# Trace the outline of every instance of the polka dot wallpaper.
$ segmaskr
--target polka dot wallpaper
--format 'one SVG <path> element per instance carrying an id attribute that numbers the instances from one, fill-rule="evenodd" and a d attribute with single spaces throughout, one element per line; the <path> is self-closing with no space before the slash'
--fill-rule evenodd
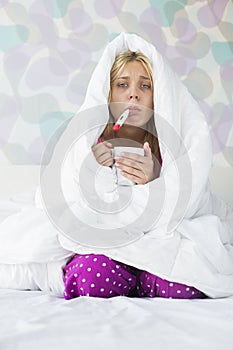
<path id="1" fill-rule="evenodd" d="M 74 115 L 83 101 L 87 85 L 93 70 L 107 43 L 122 31 L 136 33 L 154 44 L 166 58 L 196 99 L 204 113 L 211 130 L 215 165 L 226 166 L 233 166 L 233 22 L 233 4 L 231 0 L 211 0 L 207 1 L 181 0 L 174 1 L 166 0 L 145 0 L 141 1 L 125 0 L 24 0 L 20 1 L 0 0 L 0 69 L 1 73 L 0 90 L 0 164 L 39 164 L 46 144 L 57 128 Z"/>

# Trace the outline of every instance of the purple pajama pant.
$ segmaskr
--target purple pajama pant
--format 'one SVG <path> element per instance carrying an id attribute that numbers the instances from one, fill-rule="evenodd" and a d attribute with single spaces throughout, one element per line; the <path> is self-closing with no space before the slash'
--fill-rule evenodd
<path id="1" fill-rule="evenodd" d="M 107 298 L 117 296 L 140 297 L 154 297 L 173 298 L 184 299 L 205 298 L 206 296 L 196 288 L 175 282 L 168 281 L 150 273 L 114 260 L 104 255 L 94 254 L 85 255 L 77 254 L 72 259 L 63 269 L 64 273 L 63 279 L 65 286 L 64 295 L 65 299 L 70 299 L 81 296 L 87 296 Z"/>

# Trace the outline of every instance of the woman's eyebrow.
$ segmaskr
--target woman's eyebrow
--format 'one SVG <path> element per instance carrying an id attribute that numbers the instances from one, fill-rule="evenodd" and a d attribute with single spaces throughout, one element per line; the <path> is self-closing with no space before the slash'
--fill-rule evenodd
<path id="1" fill-rule="evenodd" d="M 117 77 L 117 79 L 129 79 L 129 76 L 120 76 L 122 77 Z"/>
<path id="2" fill-rule="evenodd" d="M 117 79 L 130 79 L 130 77 L 128 76 L 120 76 L 122 77 L 117 77 Z M 145 76 L 139 76 L 139 78 L 146 80 L 150 80 L 150 78 Z"/>
<path id="3" fill-rule="evenodd" d="M 150 80 L 150 78 L 145 76 L 140 76 L 141 79 Z"/>

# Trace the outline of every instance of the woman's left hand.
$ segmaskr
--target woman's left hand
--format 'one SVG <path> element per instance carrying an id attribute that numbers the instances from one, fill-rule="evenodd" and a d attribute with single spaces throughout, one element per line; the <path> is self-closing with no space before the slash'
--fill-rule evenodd
<path id="1" fill-rule="evenodd" d="M 143 147 L 144 149 L 144 156 L 133 153 L 127 152 L 123 152 L 120 157 L 118 157 L 114 165 L 120 170 L 122 175 L 128 179 L 138 184 L 145 184 L 155 179 L 158 175 L 158 170 L 153 159 L 151 149 L 148 142 L 145 142 Z"/>

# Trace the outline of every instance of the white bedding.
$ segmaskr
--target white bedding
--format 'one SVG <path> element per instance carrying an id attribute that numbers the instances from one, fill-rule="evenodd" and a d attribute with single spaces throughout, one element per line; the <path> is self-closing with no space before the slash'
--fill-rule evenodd
<path id="1" fill-rule="evenodd" d="M 0 308 L 1 312 L 0 325 L 0 350 L 53 350 L 76 349 L 89 350 L 93 348 L 97 350 L 132 350 L 148 349 L 167 350 L 179 350 L 183 349 L 194 350 L 231 350 L 233 346 L 233 335 L 232 331 L 233 317 L 233 298 L 200 300 L 150 299 L 140 299 L 121 297 L 105 299 L 82 297 L 68 301 L 39 292 L 33 291 L 26 291 L 0 290 Z"/>
<path id="2" fill-rule="evenodd" d="M 95 345 L 95 350 L 116 349 L 135 350 L 150 347 L 160 350 L 179 350 L 183 349 L 194 350 L 231 350 L 233 346 L 233 336 L 232 332 L 233 318 L 233 298 L 197 300 L 168 300 L 160 298 L 152 299 L 131 299 L 123 297 L 118 297 L 110 299 L 88 298 L 79 298 L 68 301 L 44 291 L 22 291 L 7 289 L 0 289 L 0 350 L 7 350 L 58 350 L 66 348 L 71 349 L 74 343 L 78 349 L 89 350 Z M 13 193 L 26 190 L 26 183 L 37 184 L 39 167 L 30 168 L 12 167 L 5 169 L 6 178 L 13 178 L 13 184 L 6 193 L 6 185 L 0 189 L 1 197 L 12 197 Z M 213 168 L 210 175 L 212 190 L 233 205 L 233 192 L 228 190 L 231 186 L 232 168 Z M 24 203 L 30 203 L 34 192 L 28 192 L 23 195 L 13 196 L 17 209 Z M 30 176 L 29 181 L 25 181 L 26 176 Z M 14 177 L 16 173 L 23 176 Z"/>
<path id="3" fill-rule="evenodd" d="M 79 298 L 68 301 L 49 293 L 44 285 L 44 292 L 38 291 L 22 291 L 7 289 L 0 289 L 0 350 L 58 350 L 66 348 L 70 349 L 75 345 L 78 349 L 89 350 L 94 346 L 96 350 L 115 349 L 135 350 L 150 347 L 165 350 L 179 350 L 183 349 L 194 350 L 231 350 L 233 346 L 233 298 L 197 300 L 168 300 L 159 298 L 153 299 L 132 299 L 120 297 L 110 299 L 88 298 Z M 231 188 L 232 168 L 213 168 L 211 174 L 212 190 L 233 205 L 233 192 L 228 190 Z M 30 203 L 33 197 L 33 192 L 27 192 L 26 194 L 14 195 L 8 210 L 12 209 L 13 201 L 17 210 L 26 203 Z M 25 189 L 25 176 L 21 183 L 17 177 L 18 183 L 13 183 L 17 189 L 11 186 L 11 191 L 7 193 L 11 195 L 18 189 Z M 33 175 L 33 184 L 37 184 L 38 167 L 27 171 L 26 165 L 23 173 Z M 19 173 L 20 168 L 8 168 L 8 179 L 13 174 Z M 5 186 L 0 194 L 4 193 L 4 197 L 8 197 Z M 56 284 L 53 288 L 54 293 L 59 294 Z M 1 283 L 5 277 L 1 275 Z"/>

